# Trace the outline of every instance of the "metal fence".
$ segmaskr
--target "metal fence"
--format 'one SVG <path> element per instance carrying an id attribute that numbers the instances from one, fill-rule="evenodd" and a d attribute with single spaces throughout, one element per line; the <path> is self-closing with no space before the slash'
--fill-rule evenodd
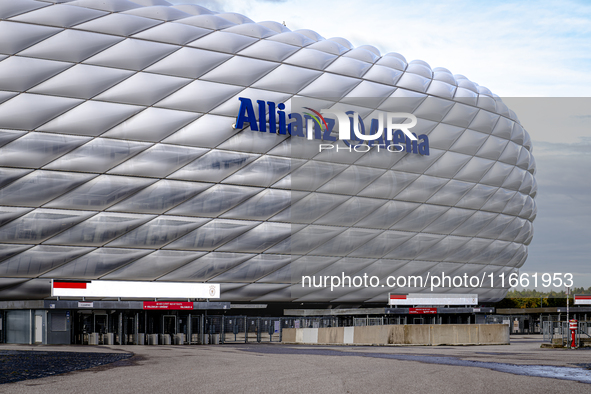
<path id="1" fill-rule="evenodd" d="M 561 343 L 565 345 L 570 342 L 571 334 L 569 327 L 569 322 L 563 321 L 544 321 L 542 329 L 543 337 L 543 342 L 552 342 L 556 339 L 560 339 Z M 575 335 L 576 342 L 575 346 L 579 347 L 581 343 L 581 339 L 591 338 L 591 321 L 579 321 Z"/>
<path id="2" fill-rule="evenodd" d="M 367 326 L 384 325 L 384 319 L 383 317 L 373 318 L 365 317 L 367 318 L 354 318 L 354 326 Z"/>
<path id="3" fill-rule="evenodd" d="M 215 344 L 222 343 L 276 342 L 282 341 L 282 328 L 287 328 L 292 326 L 290 319 L 282 318 L 249 317 L 245 316 L 207 316 L 205 319 L 204 333 L 206 338 L 203 343 L 211 343 Z"/>
<path id="4" fill-rule="evenodd" d="M 523 315 L 487 315 L 484 320 L 485 324 L 505 324 L 509 325 L 509 330 L 510 334 L 540 334 L 542 330 L 539 319 L 536 319 L 530 315 L 525 314 Z"/>
<path id="5" fill-rule="evenodd" d="M 336 317 L 258 317 L 236 316 L 222 316 L 215 315 L 204 317 L 203 334 L 203 338 L 199 343 L 219 344 L 228 343 L 247 343 L 280 342 L 282 339 L 282 330 L 285 328 L 317 328 L 350 326 L 354 322 Z M 394 323 L 393 319 L 381 318 L 365 318 L 361 319 L 355 319 L 355 325 L 379 325 L 383 324 Z M 195 339 L 190 343 L 196 343 Z M 193 337 L 198 338 L 196 333 Z"/>
<path id="6" fill-rule="evenodd" d="M 282 342 L 282 329 L 287 328 L 316 328 L 335 327 L 368 326 L 400 324 L 438 324 L 421 318 L 421 322 L 416 322 L 401 316 L 389 317 L 353 317 L 335 316 L 313 317 L 259 317 L 212 315 L 203 317 L 203 329 L 200 341 L 195 340 L 199 334 L 194 334 L 190 343 L 220 344 L 227 343 L 259 343 Z M 487 316 L 485 324 L 509 324 L 511 328 L 518 327 L 514 322 L 515 316 L 496 316 Z M 585 333 L 591 334 L 591 322 L 588 322 L 589 326 L 585 326 Z M 198 327 L 198 321 L 194 322 L 194 327 Z M 556 322 L 544 322 L 546 327 L 549 323 Z M 518 319 L 520 326 L 523 320 Z"/>
<path id="7" fill-rule="evenodd" d="M 178 334 L 173 335 L 172 340 L 177 343 L 177 336 L 182 336 L 179 342 L 186 344 L 260 343 L 282 342 L 282 329 L 287 328 L 314 328 L 389 325 L 403 324 L 441 324 L 441 320 L 437 323 L 435 317 L 410 317 L 404 316 L 362 317 L 340 316 L 306 317 L 261 317 L 210 315 L 190 315 L 181 319 L 189 323 L 183 326 L 179 322 Z M 543 334 L 543 340 L 548 343 L 560 338 L 559 343 L 567 344 L 570 339 L 570 330 L 566 321 L 555 321 L 553 316 L 547 316 L 548 320 L 544 320 L 541 327 L 531 323 L 533 318 L 528 315 L 486 315 L 477 324 L 507 324 L 511 334 L 527 334 L 538 333 Z M 576 346 L 581 346 L 581 340 L 587 339 L 586 343 L 591 343 L 591 321 L 580 321 L 576 333 Z"/>

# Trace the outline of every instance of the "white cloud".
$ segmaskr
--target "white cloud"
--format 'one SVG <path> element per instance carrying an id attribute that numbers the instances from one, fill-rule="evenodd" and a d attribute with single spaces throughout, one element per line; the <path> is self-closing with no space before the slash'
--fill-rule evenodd
<path id="1" fill-rule="evenodd" d="M 418 59 L 425 60 L 433 67 L 444 67 L 489 88 L 501 97 L 523 97 L 590 96 L 591 75 L 588 71 L 591 65 L 591 5 L 581 2 L 569 1 L 520 2 L 422 1 L 403 1 L 313 1 L 309 0 L 279 1 L 207 0 L 203 1 L 175 0 L 174 3 L 198 3 L 218 10 L 242 13 L 255 21 L 272 20 L 283 22 L 292 30 L 304 28 L 315 30 L 326 38 L 338 36 L 348 39 L 355 45 L 374 45 L 383 52 L 399 52 L 409 60 Z"/>

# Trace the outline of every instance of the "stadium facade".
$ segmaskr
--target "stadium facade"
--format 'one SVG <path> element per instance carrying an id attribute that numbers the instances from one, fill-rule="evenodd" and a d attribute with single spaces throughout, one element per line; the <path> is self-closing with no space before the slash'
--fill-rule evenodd
<path id="1" fill-rule="evenodd" d="M 127 281 L 212 283 L 221 285 L 220 301 L 247 303 L 387 303 L 388 293 L 421 293 L 425 288 L 302 288 L 297 275 L 321 275 L 327 272 L 386 276 L 461 273 L 475 276 L 516 272 L 525 263 L 536 214 L 535 164 L 530 137 L 499 97 L 465 77 L 395 53 L 382 54 L 371 45 L 355 47 L 344 38 L 326 39 L 310 29 L 293 31 L 279 22 L 255 22 L 237 13 L 217 13 L 196 5 L 173 5 L 161 0 L 85 0 L 69 1 L 13 0 L 0 5 L 0 300 L 51 300 L 51 281 Z M 319 150 L 316 142 L 282 133 L 257 130 L 251 123 L 235 130 L 241 99 L 286 105 L 288 115 L 298 99 L 319 109 L 355 110 L 365 120 L 377 111 L 412 113 L 418 120 L 412 132 L 423 137 L 429 151 L 418 151 L 411 143 L 403 153 Z M 487 285 L 477 289 L 437 288 L 437 293 L 477 293 L 481 301 L 501 299 L 508 289 Z M 275 115 L 267 106 L 262 115 L 274 124 Z"/>

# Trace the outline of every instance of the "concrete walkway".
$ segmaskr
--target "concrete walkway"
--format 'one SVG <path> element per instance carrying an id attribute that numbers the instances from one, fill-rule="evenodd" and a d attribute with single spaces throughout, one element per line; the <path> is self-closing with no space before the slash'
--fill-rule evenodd
<path id="1" fill-rule="evenodd" d="M 0 349 L 17 348 L 49 351 L 134 352 L 135 356 L 130 359 L 106 366 L 45 378 L 1 385 L 0 392 L 21 393 L 151 393 L 162 392 L 191 393 L 195 392 L 216 393 L 387 393 L 393 392 L 432 393 L 459 393 L 556 392 L 589 392 L 591 385 L 575 381 L 556 379 L 567 371 L 579 373 L 582 380 L 591 379 L 591 371 L 580 367 L 584 364 L 591 366 L 591 350 L 540 349 L 541 338 L 530 336 L 514 336 L 511 345 L 499 346 L 428 347 L 302 346 L 270 344 L 192 346 L 27 346 L 1 345 Z M 542 368 L 537 366 L 568 367 L 572 369 L 553 369 L 548 377 L 527 376 L 528 370 L 535 374 Z"/>

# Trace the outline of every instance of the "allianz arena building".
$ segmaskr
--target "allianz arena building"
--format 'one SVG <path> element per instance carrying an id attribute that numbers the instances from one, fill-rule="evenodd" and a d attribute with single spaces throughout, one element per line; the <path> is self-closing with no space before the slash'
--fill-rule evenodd
<path id="1" fill-rule="evenodd" d="M 16 0 L 0 2 L 0 301 L 52 301 L 52 280 L 73 283 L 108 281 L 219 284 L 219 302 L 353 305 L 386 304 L 389 294 L 423 293 L 429 288 L 389 287 L 337 288 L 301 287 L 301 275 L 339 274 L 388 276 L 453 274 L 477 276 L 517 272 L 526 260 L 536 214 L 535 196 L 537 190 L 531 140 L 513 111 L 488 89 L 443 68 L 433 68 L 421 60 L 408 61 L 398 53 L 382 54 L 371 45 L 355 47 L 344 38 L 326 39 L 312 30 L 292 30 L 277 21 L 255 22 L 237 13 L 218 13 L 196 5 L 172 5 L 162 0 Z M 261 114 L 275 123 L 268 107 L 257 108 L 256 101 L 286 105 L 286 114 L 299 98 L 321 109 L 351 108 L 366 120 L 376 111 L 404 112 L 414 114 L 418 123 L 411 131 L 429 142 L 427 151 L 381 152 L 318 151 L 318 143 L 286 133 L 257 131 L 252 122 L 235 129 L 242 100 L 249 98 L 258 119 Z M 434 292 L 477 294 L 480 301 L 497 301 L 505 296 L 508 283 L 474 288 L 438 287 Z"/>

